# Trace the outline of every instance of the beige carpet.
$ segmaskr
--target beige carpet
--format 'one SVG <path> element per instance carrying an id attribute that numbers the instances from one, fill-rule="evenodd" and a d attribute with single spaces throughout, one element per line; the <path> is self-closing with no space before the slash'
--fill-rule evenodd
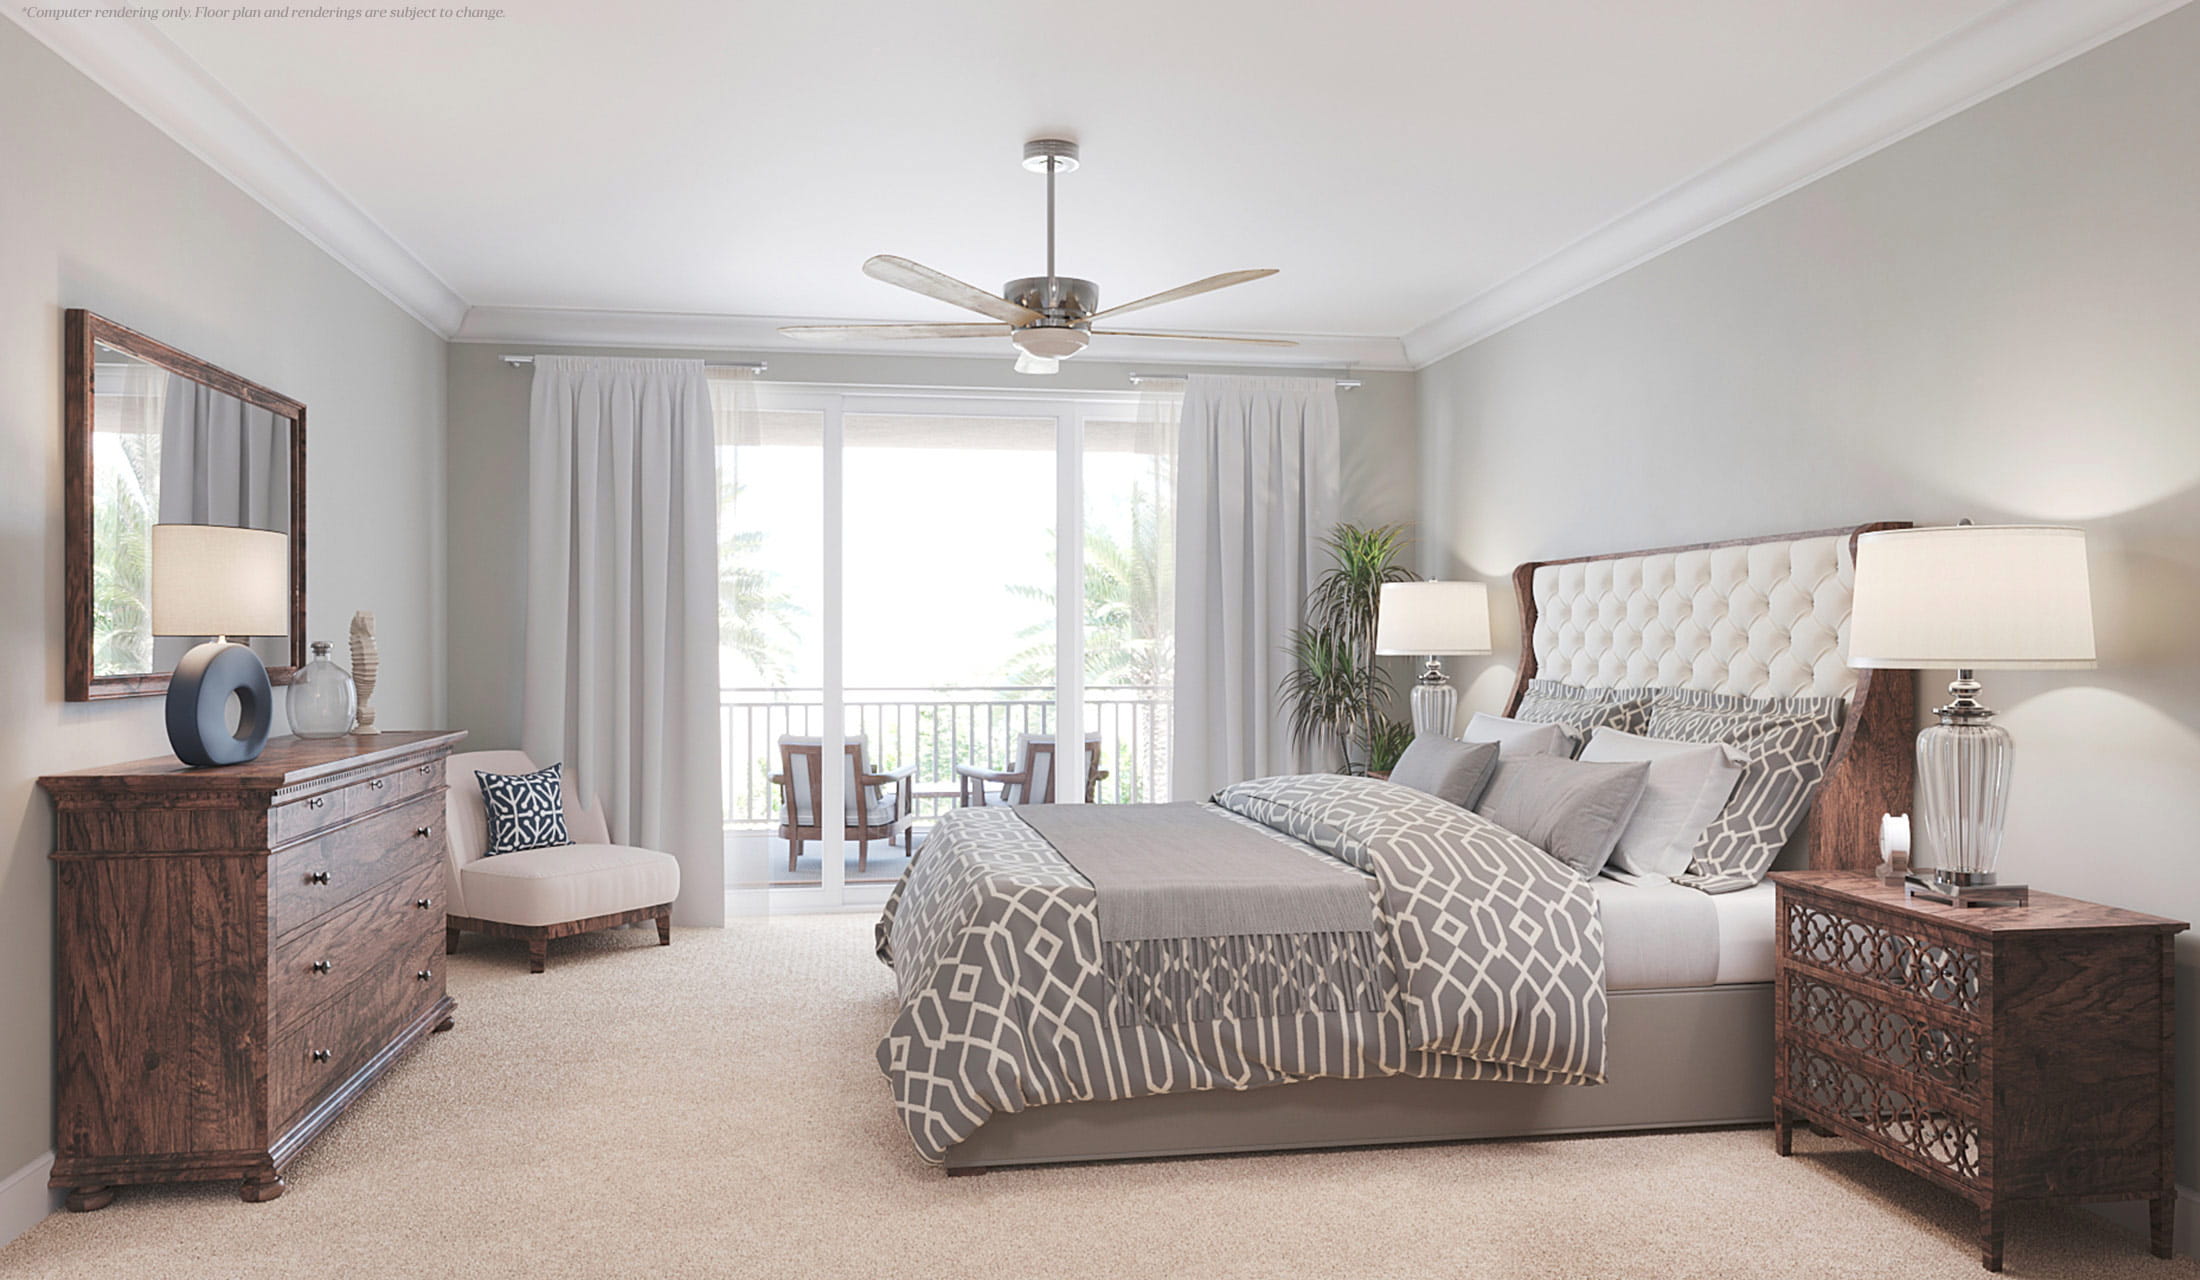
<path id="1" fill-rule="evenodd" d="M 1763 1130 L 1374 1150 L 1015 1171 L 952 1181 L 917 1161 L 896 1126 L 871 1050 L 889 1012 L 890 975 L 869 956 L 867 917 L 813 916 L 678 933 L 670 950 L 636 930 L 554 944 L 550 972 L 530 978 L 516 946 L 476 940 L 449 965 L 459 1024 L 400 1066 L 291 1171 L 291 1191 L 272 1204 L 244 1205 L 228 1187 L 129 1190 L 96 1214 L 55 1216 L 0 1253 L 0 1275 L 176 1280 L 194 1277 L 735 1277 L 1450 1277 L 1979 1277 L 1968 1208 L 1947 1194 L 1833 1142 L 1798 1139 L 1809 1154 L 1780 1161 Z M 2009 1275 L 2163 1278 L 2200 1276 L 2191 1263 L 2153 1261 L 2137 1243 L 2080 1211 L 2018 1212 L 2008 1243 Z"/>

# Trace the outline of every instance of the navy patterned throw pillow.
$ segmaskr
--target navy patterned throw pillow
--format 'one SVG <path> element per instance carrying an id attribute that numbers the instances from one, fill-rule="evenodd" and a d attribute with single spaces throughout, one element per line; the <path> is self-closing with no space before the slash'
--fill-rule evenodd
<path id="1" fill-rule="evenodd" d="M 493 856 L 531 849 L 571 844 L 562 803 L 561 762 L 529 774 L 499 775 L 476 770 L 487 817 L 488 844 L 484 856 Z"/>

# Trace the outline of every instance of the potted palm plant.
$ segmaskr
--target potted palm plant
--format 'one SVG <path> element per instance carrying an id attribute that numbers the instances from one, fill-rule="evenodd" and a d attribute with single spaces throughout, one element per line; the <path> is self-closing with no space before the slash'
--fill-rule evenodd
<path id="1" fill-rule="evenodd" d="M 1388 677 L 1376 662 L 1375 641 L 1381 589 L 1387 583 L 1415 580 L 1416 575 L 1397 562 L 1410 541 L 1401 526 L 1363 526 L 1341 523 L 1323 542 L 1334 563 L 1308 595 L 1304 623 L 1290 634 L 1289 646 L 1295 665 L 1278 690 L 1295 738 L 1300 744 L 1334 746 L 1347 772 L 1358 769 L 1387 770 L 1411 736 L 1385 715 L 1391 693 Z"/>

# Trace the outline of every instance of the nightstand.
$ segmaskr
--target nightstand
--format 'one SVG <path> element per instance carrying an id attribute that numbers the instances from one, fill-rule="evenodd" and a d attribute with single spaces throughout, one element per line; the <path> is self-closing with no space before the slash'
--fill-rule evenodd
<path id="1" fill-rule="evenodd" d="M 2186 923 L 2035 891 L 2028 907 L 1960 907 L 1906 898 L 1901 883 L 1858 872 L 1775 872 L 1778 889 L 1774 1113 L 1777 1150 L 1790 1155 L 1792 1126 L 1801 1120 L 1857 1142 L 1977 1205 L 1982 1262 L 1988 1270 L 2001 1270 L 2003 1209 L 2015 1202 L 2149 1200 L 2153 1253 L 2169 1257 L 2174 1208 L 2173 1091 L 2173 939 Z"/>

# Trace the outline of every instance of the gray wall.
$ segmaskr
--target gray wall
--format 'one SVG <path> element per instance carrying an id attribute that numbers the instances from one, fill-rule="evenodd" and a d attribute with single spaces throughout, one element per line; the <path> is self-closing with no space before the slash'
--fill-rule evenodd
<path id="1" fill-rule="evenodd" d="M 340 641 L 352 610 L 376 610 L 383 654 L 382 723 L 395 728 L 436 724 L 443 706 L 443 342 L 14 25 L 0 23 L 0 160 L 6 194 L 0 201 L 0 651 L 12 655 L 0 672 L 0 1010 L 0 1179 L 51 1147 L 51 816 L 36 776 L 167 753 L 159 698 L 65 704 L 62 693 L 62 310 L 83 306 L 305 401 L 309 411 L 309 634 Z"/>
<path id="2" fill-rule="evenodd" d="M 529 344 L 460 344 L 449 347 L 450 432 L 448 438 L 451 556 L 449 590 L 452 724 L 476 735 L 470 746 L 515 746 L 519 735 L 529 375 L 502 362 L 505 353 L 689 356 L 718 361 L 767 360 L 771 381 L 963 388 L 1004 388 L 1042 395 L 1061 390 L 1124 390 L 1134 366 L 1081 360 L 1065 362 L 1058 374 L 1044 379 L 1015 374 L 1008 358 L 905 357 L 810 353 L 539 348 Z M 1343 509 L 1350 520 L 1412 524 L 1416 515 L 1414 374 L 1356 373 L 1364 385 L 1339 393 L 1343 448 Z M 911 494 L 911 511 L 921 511 L 926 495 Z M 1246 367 L 1246 373 L 1278 372 Z"/>
<path id="3" fill-rule="evenodd" d="M 1503 576 L 1519 560 L 1898 518 L 2073 522 L 2089 529 L 2101 660 L 2096 672 L 1986 672 L 1987 696 L 2019 743 L 2004 870 L 2047 889 L 2200 921 L 2200 640 L 2200 334 L 2200 13 L 2185 8 L 1422 371 L 1423 513 L 1434 567 L 1490 576 L 1503 628 L 1515 629 Z M 2200 939 L 2181 944 L 2181 1182 L 2200 1181 L 2200 1094 L 2193 1090 Z M 1503 657 L 1469 667 L 1473 706 L 1495 708 L 1512 677 Z"/>

